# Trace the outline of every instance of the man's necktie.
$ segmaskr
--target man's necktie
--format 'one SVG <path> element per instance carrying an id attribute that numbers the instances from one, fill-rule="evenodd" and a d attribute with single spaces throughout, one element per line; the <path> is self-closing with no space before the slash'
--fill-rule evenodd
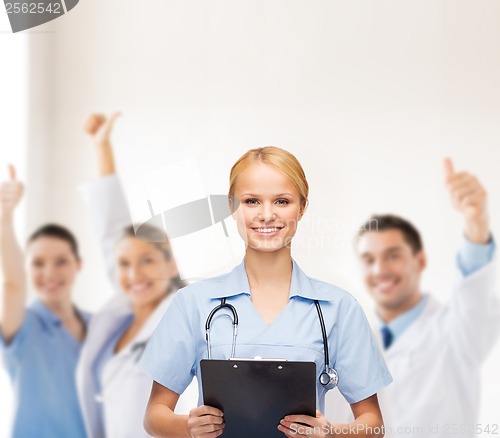
<path id="1" fill-rule="evenodd" d="M 389 347 L 392 343 L 394 338 L 393 334 L 390 329 L 386 326 L 384 326 L 379 330 L 381 330 L 381 334 L 383 342 L 384 348 L 385 349 L 389 348 Z"/>

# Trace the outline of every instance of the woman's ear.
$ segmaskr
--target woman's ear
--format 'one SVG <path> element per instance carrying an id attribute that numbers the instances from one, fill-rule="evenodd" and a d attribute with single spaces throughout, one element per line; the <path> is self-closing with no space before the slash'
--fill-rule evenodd
<path id="1" fill-rule="evenodd" d="M 298 220 L 300 221 L 302 218 L 302 217 L 307 209 L 308 205 L 309 205 L 309 201 L 307 200 L 303 200 L 301 203 L 300 211 L 299 212 L 299 216 Z"/>
<path id="2" fill-rule="evenodd" d="M 170 259 L 170 266 L 169 273 L 172 278 L 179 275 L 178 267 L 175 258 L 172 257 L 171 261 Z"/>

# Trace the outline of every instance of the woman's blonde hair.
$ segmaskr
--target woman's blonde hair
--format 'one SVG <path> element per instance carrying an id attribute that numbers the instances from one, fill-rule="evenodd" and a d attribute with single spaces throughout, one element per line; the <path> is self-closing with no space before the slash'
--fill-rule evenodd
<path id="1" fill-rule="evenodd" d="M 286 175 L 292 182 L 298 190 L 301 200 L 302 207 L 307 204 L 309 188 L 303 168 L 295 156 L 286 150 L 273 146 L 260 147 L 262 148 L 251 149 L 238 159 L 231 169 L 230 174 L 229 198 L 234 200 L 234 193 L 237 176 L 254 163 L 259 162 L 272 166 Z"/>

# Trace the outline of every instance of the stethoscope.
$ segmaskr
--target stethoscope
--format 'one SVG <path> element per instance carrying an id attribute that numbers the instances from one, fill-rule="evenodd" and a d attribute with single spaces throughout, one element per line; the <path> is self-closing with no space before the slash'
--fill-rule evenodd
<path id="1" fill-rule="evenodd" d="M 329 361 L 328 342 L 324 320 L 321 308 L 318 301 L 314 300 L 320 323 L 322 333 L 324 353 L 325 362 L 323 371 L 319 377 L 320 384 L 326 389 L 333 389 L 338 385 L 339 379 L 337 371 L 332 367 L 329 366 Z M 233 332 L 233 336 L 231 354 L 230 358 L 234 358 L 238 326 L 238 315 L 234 306 L 226 302 L 226 298 L 222 298 L 221 303 L 212 309 L 207 318 L 205 326 L 207 347 L 208 355 L 208 359 L 211 359 L 210 328 L 212 320 L 216 313 L 222 309 L 226 308 L 230 310 L 232 314 Z"/>

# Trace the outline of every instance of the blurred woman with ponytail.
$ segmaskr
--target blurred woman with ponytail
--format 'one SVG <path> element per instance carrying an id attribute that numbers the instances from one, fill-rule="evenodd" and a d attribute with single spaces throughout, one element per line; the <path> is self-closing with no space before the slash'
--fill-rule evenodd
<path id="1" fill-rule="evenodd" d="M 149 339 L 178 289 L 186 285 L 180 278 L 168 238 L 163 230 L 147 225 L 141 226 L 141 239 L 136 236 L 120 181 L 116 173 L 112 146 L 110 140 L 111 131 L 118 114 L 114 114 L 109 120 L 104 115 L 91 115 L 87 121 L 85 131 L 92 137 L 96 151 L 100 178 L 82 187 L 102 251 L 109 277 L 117 293 L 94 317 L 88 331 L 87 341 L 82 353 L 77 375 L 81 404 L 88 438 L 119 438 L 148 436 L 143 427 L 143 419 L 152 383 L 151 379 L 138 368 L 138 361 Z M 197 403 L 197 387 L 193 384 L 179 407 L 179 414 L 188 413 Z"/>

